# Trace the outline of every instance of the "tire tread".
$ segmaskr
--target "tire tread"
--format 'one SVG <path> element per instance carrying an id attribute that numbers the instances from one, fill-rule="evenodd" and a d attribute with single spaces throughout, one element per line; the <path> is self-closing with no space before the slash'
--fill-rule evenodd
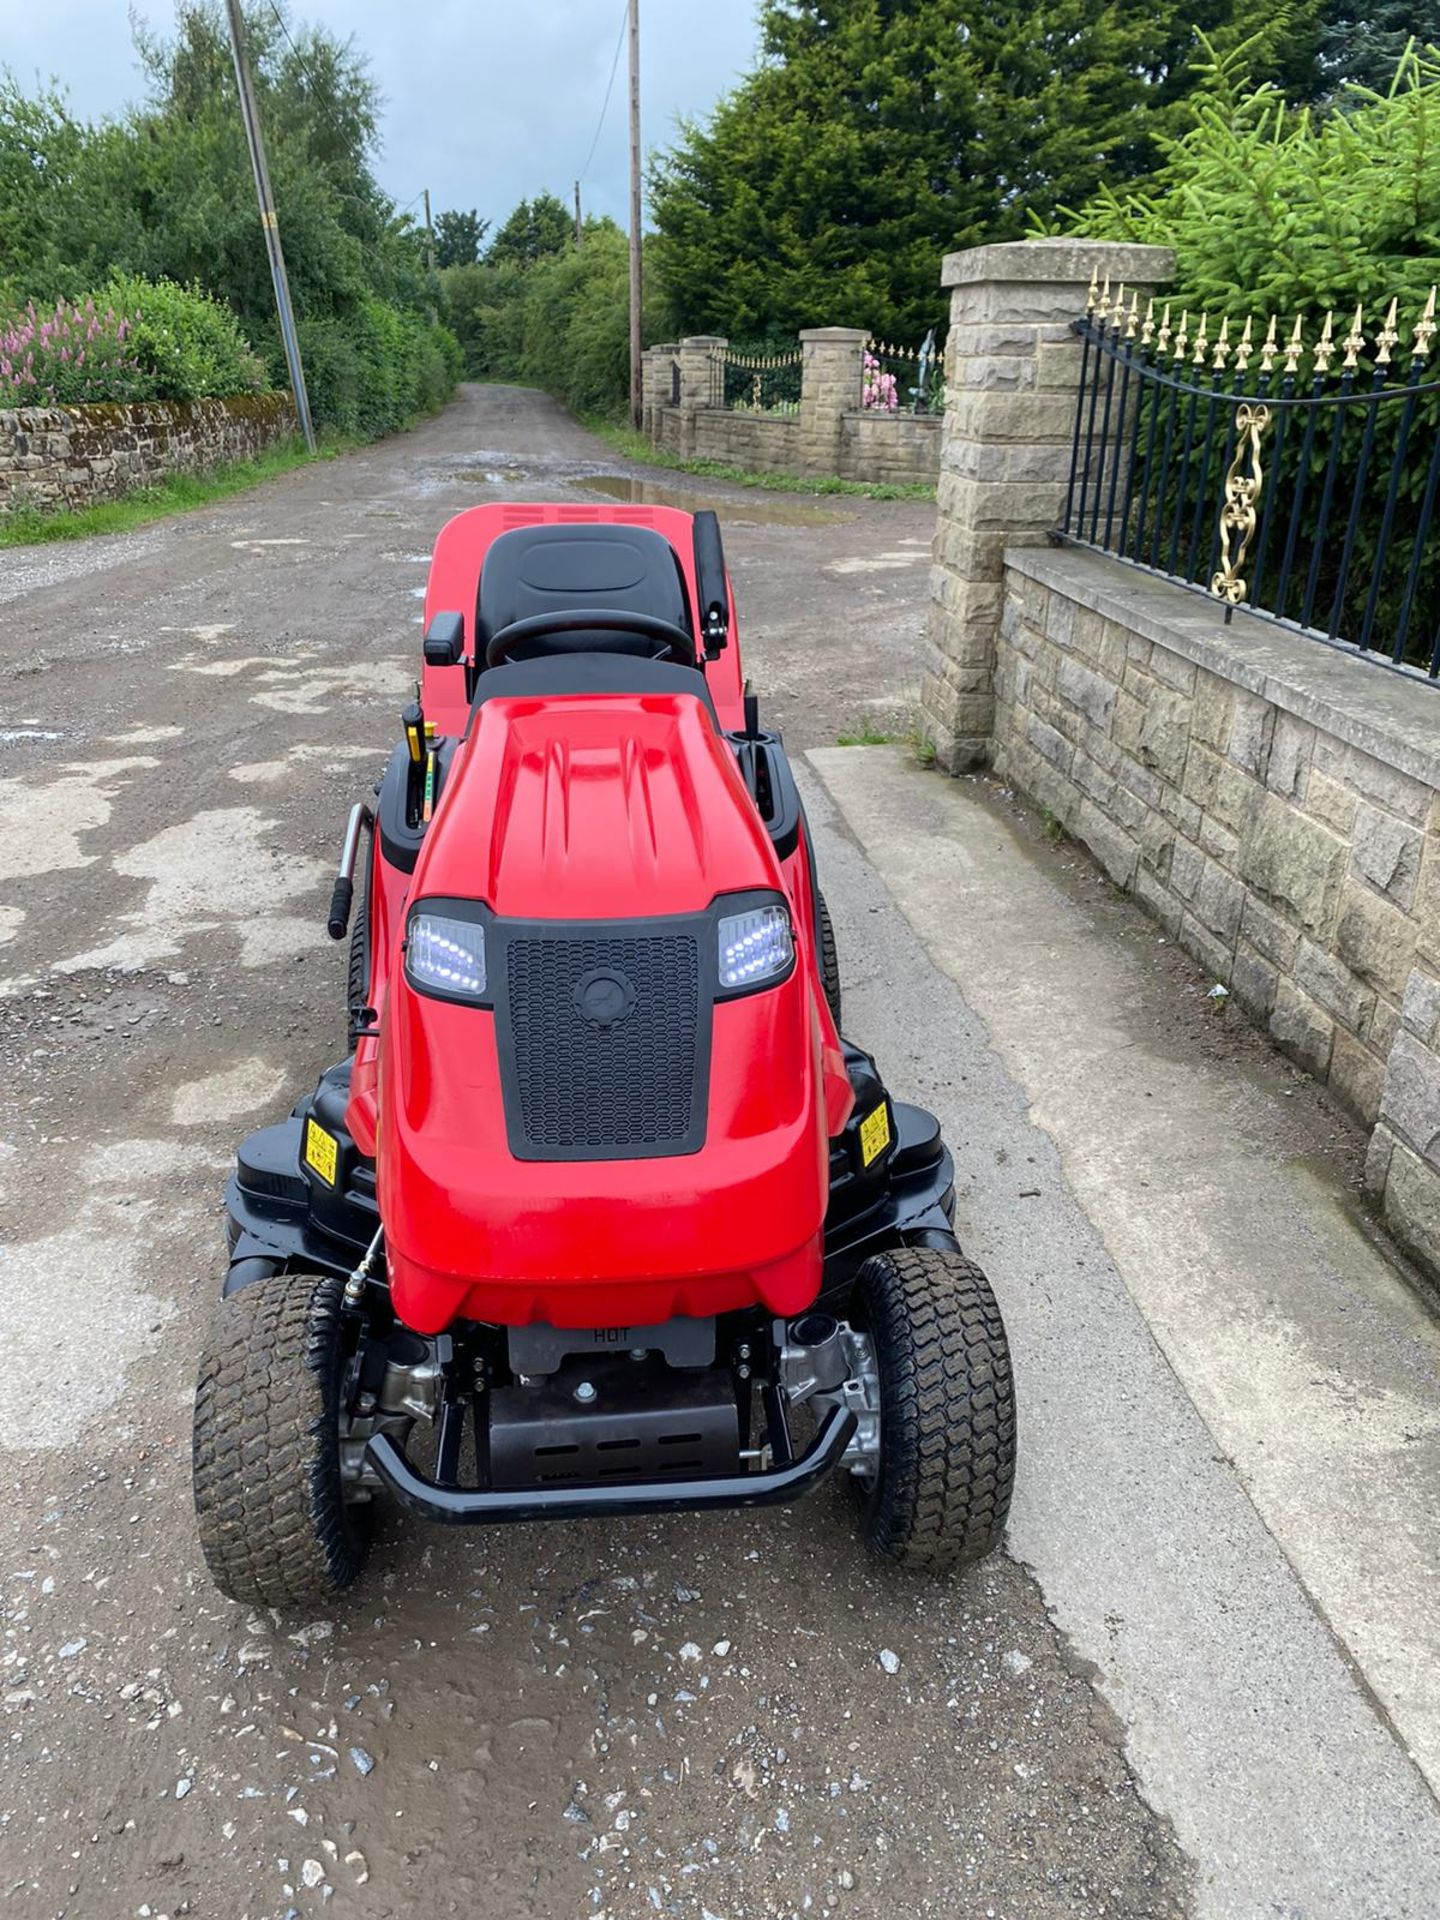
<path id="1" fill-rule="evenodd" d="M 960 1253 L 932 1248 L 903 1248 L 871 1257 L 857 1277 L 863 1316 L 874 1340 L 880 1373 L 881 1463 L 865 1507 L 866 1541 L 879 1556 L 916 1568 L 941 1569 L 977 1561 L 1001 1541 L 1013 1487 L 1016 1445 L 1016 1406 L 1008 1345 L 998 1304 L 982 1270 Z"/>

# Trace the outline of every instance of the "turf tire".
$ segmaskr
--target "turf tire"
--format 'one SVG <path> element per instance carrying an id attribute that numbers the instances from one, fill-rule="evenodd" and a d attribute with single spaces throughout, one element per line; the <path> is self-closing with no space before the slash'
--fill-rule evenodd
<path id="1" fill-rule="evenodd" d="M 330 1601 L 357 1578 L 367 1554 L 369 1507 L 347 1506 L 342 1496 L 338 1435 L 343 1281 L 333 1277 L 279 1274 L 252 1284 L 218 1305 L 201 1358 L 194 1420 L 193 1485 L 201 1549 L 217 1587 L 235 1601 L 292 1612 Z"/>
<path id="2" fill-rule="evenodd" d="M 824 990 L 837 1030 L 842 1027 L 842 995 L 837 944 L 829 909 L 823 895 L 816 889 L 816 914 L 819 969 Z"/>
<path id="3" fill-rule="evenodd" d="M 1008 1345 L 998 1305 L 983 1271 L 958 1252 L 926 1248 L 903 1248 L 869 1258 L 857 1277 L 856 1314 L 874 1342 L 880 1382 L 881 1440 L 879 1468 L 870 1486 L 855 1479 L 866 1543 L 878 1556 L 916 1569 L 945 1570 L 980 1560 L 1000 1543 L 1009 1507 L 1015 1466 L 1016 1410 Z"/>

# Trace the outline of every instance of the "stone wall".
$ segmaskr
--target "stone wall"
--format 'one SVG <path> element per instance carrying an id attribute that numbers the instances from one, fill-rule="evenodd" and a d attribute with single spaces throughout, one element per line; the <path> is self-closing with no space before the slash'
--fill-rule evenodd
<path id="1" fill-rule="evenodd" d="M 987 764 L 1040 805 L 1298 1060 L 1371 1132 L 1366 1181 L 1395 1236 L 1433 1276 L 1440 1276 L 1440 688 L 1242 611 L 1227 625 L 1219 603 L 1111 559 L 1050 544 L 1068 487 L 1081 349 L 1070 323 L 1084 310 L 1092 273 L 1145 296 L 1174 269 L 1168 250 L 1122 244 L 1043 240 L 972 249 L 944 261 L 952 308 L 930 626 L 934 665 L 922 689 L 922 724 L 945 770 Z"/>
<path id="2" fill-rule="evenodd" d="M 698 409 L 693 418 L 691 440 L 692 457 L 760 473 L 799 473 L 799 420 L 794 416 L 756 414 L 717 408 Z"/>
<path id="3" fill-rule="evenodd" d="M 862 409 L 862 359 L 868 336 L 863 329 L 821 328 L 802 331 L 801 399 L 796 413 L 770 414 L 714 406 L 714 360 L 727 346 L 725 339 L 708 335 L 658 345 L 645 352 L 642 379 L 642 419 L 644 432 L 657 447 L 680 458 L 712 461 L 752 471 L 892 484 L 934 484 L 940 465 L 941 418 Z"/>
<path id="4" fill-rule="evenodd" d="M 943 421 L 940 415 L 889 414 L 875 410 L 851 410 L 843 414 L 839 474 L 843 478 L 898 485 L 924 484 L 933 485 L 937 482 Z"/>
<path id="5" fill-rule="evenodd" d="M 995 673 L 994 770 L 1039 803 L 1219 982 L 1372 1133 L 1366 1178 L 1397 1238 L 1431 1269 L 1440 1272 L 1440 690 L 1240 612 L 1228 628 L 1215 604 L 1091 554 L 1020 547 L 1006 554 Z"/>
<path id="6" fill-rule="evenodd" d="M 253 456 L 298 432 L 289 393 L 183 403 L 149 403 L 0 411 L 0 513 L 12 507 L 78 508 L 153 484 L 176 472 L 200 472 Z"/>

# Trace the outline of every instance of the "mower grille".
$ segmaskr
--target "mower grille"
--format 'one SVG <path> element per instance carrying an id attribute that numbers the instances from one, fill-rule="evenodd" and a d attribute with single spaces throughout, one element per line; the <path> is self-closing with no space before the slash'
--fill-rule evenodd
<path id="1" fill-rule="evenodd" d="M 690 932 L 629 937 L 510 937 L 507 954 L 507 995 L 518 1119 L 524 1141 L 535 1157 L 645 1157 L 694 1151 L 701 1143 L 704 1091 L 697 1068 L 702 1052 L 698 941 Z"/>

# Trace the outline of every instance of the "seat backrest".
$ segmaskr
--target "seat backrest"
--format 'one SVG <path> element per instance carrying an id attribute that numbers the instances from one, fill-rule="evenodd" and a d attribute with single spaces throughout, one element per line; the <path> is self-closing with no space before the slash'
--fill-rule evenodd
<path id="1" fill-rule="evenodd" d="M 486 551 L 479 581 L 476 624 L 476 657 L 483 662 L 486 647 L 498 632 L 522 619 L 541 614 L 590 610 L 643 613 L 663 619 L 693 635 L 687 592 L 678 556 L 668 541 L 653 529 L 605 524 L 573 524 L 513 528 L 497 537 Z M 588 635 L 582 631 L 542 642 L 545 652 L 583 652 L 613 642 L 613 635 Z"/>

